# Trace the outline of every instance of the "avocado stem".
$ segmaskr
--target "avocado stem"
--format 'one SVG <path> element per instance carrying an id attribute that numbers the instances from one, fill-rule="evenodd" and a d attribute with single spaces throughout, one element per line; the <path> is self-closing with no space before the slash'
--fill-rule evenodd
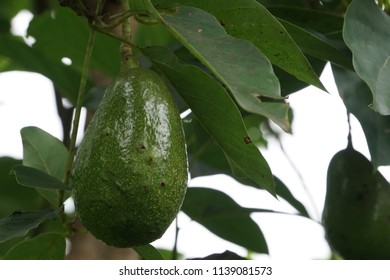
<path id="1" fill-rule="evenodd" d="M 139 67 L 139 65 L 138 61 L 134 55 L 133 53 L 132 46 L 123 41 L 121 42 L 120 51 L 122 59 L 122 65 L 126 64 L 127 67 L 134 68 Z M 131 18 L 129 17 L 123 21 L 122 26 L 122 36 L 125 40 L 130 42 L 131 40 Z M 125 13 L 126 12 L 130 12 L 130 8 L 129 1 L 127 0 L 122 0 L 122 7 Z"/>

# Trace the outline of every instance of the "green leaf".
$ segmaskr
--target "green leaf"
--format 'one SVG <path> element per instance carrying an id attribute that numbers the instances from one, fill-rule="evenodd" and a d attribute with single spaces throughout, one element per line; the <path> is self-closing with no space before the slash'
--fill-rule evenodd
<path id="1" fill-rule="evenodd" d="M 251 0 L 239 1 L 230 0 L 230 6 L 226 5 L 224 0 L 219 0 L 217 4 L 214 0 L 215 6 L 211 12 L 222 22 L 224 27 L 229 34 L 238 38 L 248 40 L 264 53 L 271 62 L 292 75 L 308 84 L 313 85 L 325 91 L 325 89 L 309 62 L 289 33 L 279 21 L 262 5 Z"/>
<path id="2" fill-rule="evenodd" d="M 27 188 L 20 188 L 16 181 L 14 177 L 10 175 L 10 171 L 15 165 L 19 165 L 23 162 L 9 157 L 0 157 L 0 180 L 1 184 L 0 189 L 0 217 L 7 215 L 16 209 L 24 211 L 24 210 L 35 209 L 41 206 L 44 201 L 43 199 L 35 190 Z"/>
<path id="3" fill-rule="evenodd" d="M 251 142 L 242 119 L 240 112 L 223 87 L 207 74 L 196 67 L 182 64 L 178 60 L 173 53 L 166 49 L 157 47 L 144 49 L 144 53 L 151 59 L 154 64 L 169 80 L 186 102 L 208 132 L 215 140 L 227 156 L 234 164 L 234 168 L 239 168 L 246 177 L 254 181 L 256 185 L 274 194 L 274 187 L 272 175 L 270 168 L 257 147 Z"/>
<path id="4" fill-rule="evenodd" d="M 216 190 L 205 188 L 192 187 L 188 189 L 182 209 L 189 217 L 202 225 L 215 234 L 224 239 L 244 247 L 252 251 L 262 253 L 268 253 L 267 245 L 264 236 L 256 223 L 250 217 L 251 211 L 238 205 L 232 198 L 222 192 Z"/>
<path id="5" fill-rule="evenodd" d="M 64 259 L 65 255 L 65 250 L 66 244 L 64 236 L 60 234 L 54 233 L 45 233 L 33 238 L 25 240 L 19 243 L 9 250 L 6 255 L 4 259 L 9 260 L 57 260 Z"/>
<path id="6" fill-rule="evenodd" d="M 287 117 L 288 105 L 281 100 L 278 102 L 262 102 L 262 97 L 269 97 L 273 100 L 282 99 L 280 92 L 280 86 L 276 76 L 273 72 L 272 66 L 266 57 L 260 53 L 253 44 L 245 40 L 240 40 L 228 35 L 216 18 L 202 10 L 196 8 L 186 7 L 178 7 L 174 14 L 162 14 L 161 18 L 163 21 L 182 44 L 191 51 L 193 55 L 199 59 L 219 80 L 223 82 L 232 94 L 239 105 L 247 111 L 266 116 L 272 120 L 286 131 L 290 131 L 290 124 Z"/>
<path id="7" fill-rule="evenodd" d="M 271 3 L 266 5 L 267 9 L 275 16 L 289 22 L 308 30 L 314 30 L 321 33 L 325 35 L 330 35 L 341 34 L 343 26 L 343 16 L 339 14 L 330 13 L 326 11 L 317 9 L 312 9 L 309 7 L 293 7 L 289 5 L 280 5 Z"/>
<path id="8" fill-rule="evenodd" d="M 351 55 L 347 52 L 341 48 L 345 47 L 319 34 L 315 34 L 297 26 L 284 20 L 280 20 L 283 25 L 304 53 L 316 57 L 325 61 L 329 61 L 335 64 L 351 70 L 353 69 Z"/>
<path id="9" fill-rule="evenodd" d="M 184 5 L 193 6 L 204 10 L 214 15 L 222 26 L 226 29 L 227 33 L 237 38 L 247 40 L 254 44 L 271 62 L 301 80 L 325 90 L 321 82 L 302 52 L 285 29 L 275 17 L 261 4 L 253 0 L 243 0 L 239 1 L 231 0 L 202 1 L 186 0 L 167 1 L 165 0 L 154 0 L 153 3 L 158 7 L 160 6 L 164 7 L 176 5 Z M 194 22 L 193 25 L 195 29 L 199 23 Z M 242 51 L 244 56 L 250 52 Z M 226 58 L 223 60 L 229 60 L 232 58 Z M 269 96 L 266 92 L 264 95 Z"/>
<path id="10" fill-rule="evenodd" d="M 157 249 L 150 244 L 149 244 L 142 246 L 137 246 L 132 248 L 145 260 L 165 260 L 165 259 L 160 253 Z"/>
<path id="11" fill-rule="evenodd" d="M 296 199 L 287 187 L 281 180 L 276 177 L 274 177 L 276 187 L 275 187 L 277 195 L 284 199 L 286 201 L 300 213 L 298 214 L 300 214 L 305 217 L 310 218 L 309 213 L 308 213 L 306 208 L 305 207 L 300 201 Z"/>
<path id="12" fill-rule="evenodd" d="M 62 181 L 64 180 L 65 174 L 66 163 L 68 155 L 68 151 L 61 141 L 48 133 L 36 127 L 26 127 L 21 130 L 21 132 L 23 147 L 23 165 L 26 166 L 38 169 Z M 57 192 L 56 190 L 40 189 L 36 189 L 42 196 L 50 202 L 52 206 L 56 206 L 58 202 Z"/>
<path id="13" fill-rule="evenodd" d="M 50 219 L 54 219 L 58 217 L 58 210 L 48 209 L 36 211 L 30 212 L 15 212 L 9 216 L 4 218 L 0 219 L 0 242 L 3 242 L 12 238 L 17 237 L 25 236 L 28 232 L 30 230 L 37 227 L 44 221 Z"/>
<path id="14" fill-rule="evenodd" d="M 178 39 L 185 46 L 222 81 L 227 85 L 234 95 L 247 95 L 254 94 L 276 98 L 280 98 L 280 88 L 279 83 L 276 77 L 273 73 L 271 64 L 252 44 L 246 41 L 237 39 L 228 35 L 216 18 L 202 10 L 190 7 L 178 7 L 175 13 L 162 14 L 162 19 L 168 27 Z"/>
<path id="15" fill-rule="evenodd" d="M 20 211 L 28 211 L 32 209 L 39 209 L 45 204 L 45 200 L 32 188 L 21 188 L 13 176 L 10 175 L 10 171 L 13 167 L 22 163 L 22 161 L 7 157 L 0 157 L 0 217 L 8 216 L 11 213 L 16 209 Z M 18 238 L 14 238 L 0 243 L 0 259 L 2 259 L 8 250 L 23 239 L 23 236 Z"/>
<path id="16" fill-rule="evenodd" d="M 63 181 L 65 174 L 65 168 L 68 155 L 68 151 L 61 141 L 57 138 L 37 127 L 31 127 L 25 127 L 21 129 L 21 134 L 23 146 L 23 165 L 35 168 L 44 171 L 44 172 L 57 178 L 58 180 Z"/>
<path id="17" fill-rule="evenodd" d="M 199 176 L 205 176 L 217 174 L 221 174 L 233 175 L 229 164 L 224 153 L 215 141 L 203 127 L 198 119 L 192 113 L 184 119 L 183 125 L 186 137 L 187 151 L 189 159 L 189 168 L 192 179 Z"/>
<path id="18" fill-rule="evenodd" d="M 215 142 L 205 131 L 201 126 L 199 122 L 195 117 L 190 115 L 184 121 L 184 125 L 189 161 L 190 173 L 192 178 L 200 176 L 205 176 L 219 174 L 225 174 L 234 178 L 242 184 L 253 185 L 253 181 L 246 180 L 238 177 L 233 174 L 229 166 L 229 164 L 224 154 Z M 304 205 L 299 201 L 293 195 L 283 182 L 276 177 L 274 177 L 275 185 L 275 191 L 278 197 L 282 198 L 298 211 L 300 215 L 309 218 L 309 215 Z"/>
<path id="19" fill-rule="evenodd" d="M 373 95 L 373 101 L 372 108 L 382 115 L 390 115 L 390 94 L 389 96 L 390 81 L 389 77 L 390 73 L 390 69 L 388 61 L 390 60 L 390 17 L 376 5 L 375 1 L 359 0 L 354 0 L 350 5 L 345 16 L 345 22 L 343 34 L 346 43 L 352 51 L 353 55 L 353 62 L 356 72 L 367 84 L 370 88 Z"/>
<path id="20" fill-rule="evenodd" d="M 144 47 L 148 46 L 169 46 L 178 42 L 168 31 L 163 24 L 147 24 L 139 23 L 135 31 L 134 37 L 135 45 Z"/>
<path id="21" fill-rule="evenodd" d="M 383 165 L 390 165 L 390 133 L 385 133 L 390 131 L 390 116 L 383 116 L 378 114 L 367 106 L 372 102 L 372 95 L 370 90 L 363 80 L 354 72 L 332 66 L 332 68 L 336 84 L 340 95 L 348 111 L 352 113 L 359 121 L 365 134 L 372 161 L 376 167 Z"/>
<path id="22" fill-rule="evenodd" d="M 24 186 L 38 188 L 43 188 L 63 190 L 71 190 L 72 188 L 68 185 L 67 185 L 60 181 L 56 178 L 44 172 L 37 169 L 21 165 L 17 165 L 11 170 L 11 174 L 15 174 L 18 183 Z"/>
<path id="23" fill-rule="evenodd" d="M 274 66 L 274 70 L 281 84 L 281 90 L 282 96 L 287 96 L 296 92 L 302 89 L 307 88 L 307 84 L 300 80 L 299 80 L 293 76 L 281 69 L 276 66 Z M 307 57 L 309 60 L 314 70 L 317 74 L 317 75 L 321 75 L 326 64 L 326 62 L 317 58 L 311 57 L 313 56 L 308 55 Z"/>
<path id="24" fill-rule="evenodd" d="M 19 237 L 17 238 L 13 238 L 3 242 L 0 242 L 0 260 L 4 258 L 7 252 L 13 247 L 20 242 L 26 238 L 24 237 Z"/>

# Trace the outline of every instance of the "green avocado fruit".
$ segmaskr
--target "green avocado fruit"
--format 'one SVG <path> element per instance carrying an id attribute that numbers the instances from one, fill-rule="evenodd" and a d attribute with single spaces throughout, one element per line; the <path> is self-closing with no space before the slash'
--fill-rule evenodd
<path id="1" fill-rule="evenodd" d="M 121 71 L 118 77 L 108 88 L 95 114 L 86 131 L 77 153 L 71 174 L 71 179 L 76 209 L 84 226 L 97 238 L 109 245 L 117 247 L 129 247 L 147 244 L 161 237 L 179 212 L 187 189 L 188 169 L 185 140 L 180 115 L 170 91 L 160 76 L 151 70 L 135 67 L 122 63 Z"/>
<path id="2" fill-rule="evenodd" d="M 383 176 L 378 172 L 367 158 L 350 146 L 350 147 L 336 153 L 329 164 L 327 176 L 327 190 L 323 214 L 323 225 L 325 229 L 326 237 L 330 245 L 339 255 L 345 259 L 390 259 L 390 188 L 389 184 Z"/>

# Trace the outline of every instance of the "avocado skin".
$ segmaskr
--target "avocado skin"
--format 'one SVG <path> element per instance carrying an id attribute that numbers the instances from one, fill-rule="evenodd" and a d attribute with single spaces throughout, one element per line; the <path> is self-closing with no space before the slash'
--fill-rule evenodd
<path id="1" fill-rule="evenodd" d="M 332 248 L 345 259 L 390 259 L 390 186 L 386 180 L 362 154 L 350 147 L 337 153 L 332 159 L 329 165 L 327 177 L 327 191 L 324 208 L 323 217 L 323 223 L 327 239 Z"/>
<path id="2" fill-rule="evenodd" d="M 129 247 L 147 244 L 161 237 L 179 212 L 186 192 L 188 177 L 188 166 L 184 134 L 179 113 L 171 93 L 160 76 L 151 70 L 140 68 L 132 68 L 124 64 L 118 77 L 107 89 L 101 103 L 87 129 L 76 156 L 71 175 L 76 209 L 84 226 L 97 238 L 109 245 L 117 247 Z"/>

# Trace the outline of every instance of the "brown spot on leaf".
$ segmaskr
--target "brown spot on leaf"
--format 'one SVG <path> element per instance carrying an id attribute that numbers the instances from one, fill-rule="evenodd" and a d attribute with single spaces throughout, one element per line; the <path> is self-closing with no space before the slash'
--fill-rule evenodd
<path id="1" fill-rule="evenodd" d="M 161 182 L 160 185 L 161 187 L 165 187 L 166 186 L 165 182 Z"/>
<path id="2" fill-rule="evenodd" d="M 245 136 L 247 137 L 244 137 L 244 140 L 245 144 L 251 144 L 252 142 L 251 138 L 249 136 Z"/>

